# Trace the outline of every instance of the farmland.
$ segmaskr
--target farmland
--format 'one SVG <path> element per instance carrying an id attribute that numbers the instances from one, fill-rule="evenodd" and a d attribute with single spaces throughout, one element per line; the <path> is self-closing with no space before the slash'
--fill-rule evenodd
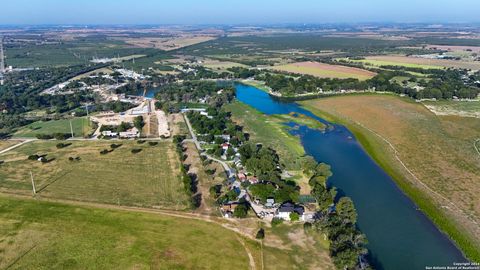
<path id="1" fill-rule="evenodd" d="M 225 269 L 247 269 L 250 264 L 247 252 L 252 252 L 255 259 L 259 257 L 258 244 L 218 225 L 198 220 L 164 215 L 155 213 L 130 212 L 103 208 L 99 208 L 11 198 L 2 196 L 0 198 L 0 251 L 0 268 L 5 269 L 157 269 L 210 269 L 214 268 Z"/>
<path id="2" fill-rule="evenodd" d="M 376 75 L 376 73 L 365 70 L 357 68 L 349 67 L 338 65 L 332 65 L 316 62 L 298 62 L 285 65 L 276 66 L 271 69 L 292 73 L 310 75 L 322 78 L 339 78 L 337 79 L 353 78 L 361 80 L 365 80 L 371 78 Z"/>
<path id="3" fill-rule="evenodd" d="M 466 250 L 472 254 L 479 248 L 473 239 L 480 239 L 478 227 L 469 220 L 478 218 L 480 211 L 479 161 L 480 157 L 472 145 L 480 133 L 480 119 L 451 116 L 437 117 L 421 105 L 407 100 L 391 96 L 358 95 L 320 99 L 301 103 L 313 111 L 328 118 L 342 123 L 352 130 L 365 148 L 374 158 L 397 182 L 434 221 Z M 396 158 L 396 155 L 418 179 L 413 178 Z M 453 203 L 458 210 L 440 206 Z M 396 149 L 396 153 L 392 150 L 391 146 Z M 387 144 L 383 138 L 392 144 Z M 433 194 L 432 190 L 439 195 Z"/>
<path id="4" fill-rule="evenodd" d="M 62 120 L 38 121 L 23 127 L 14 133 L 14 137 L 34 137 L 38 134 L 66 133 L 70 134 L 71 131 L 70 126 L 70 120 L 64 119 Z M 92 132 L 92 127 L 89 120 L 85 117 L 78 117 L 71 120 L 74 135 L 77 137 L 83 137 L 87 135 Z"/>
<path id="5" fill-rule="evenodd" d="M 151 147 L 148 143 L 138 144 L 134 141 L 115 142 L 73 141 L 66 147 L 57 150 L 56 141 L 36 141 L 22 146 L 0 156 L 5 161 L 0 172 L 0 189 L 6 192 L 12 192 L 20 194 L 31 194 L 30 171 L 33 173 L 39 196 L 46 197 L 113 204 L 182 209 L 187 207 L 187 199 L 182 183 L 179 178 L 179 160 L 171 142 L 161 142 L 157 145 Z M 44 163 L 34 160 L 27 160 L 28 155 L 44 155 L 48 162 Z M 111 149 L 109 153 L 103 155 L 99 154 L 102 149 Z M 130 151 L 134 148 L 142 151 L 135 154 Z M 112 143 L 118 144 L 116 150 L 111 148 Z M 69 157 L 80 159 L 70 161 Z"/>
<path id="6" fill-rule="evenodd" d="M 390 56 L 371 56 L 367 57 L 363 60 L 348 60 L 354 62 L 360 62 L 368 66 L 400 66 L 414 68 L 432 69 L 453 68 L 460 68 L 465 69 L 480 70 L 480 62 L 466 61 L 449 60 L 439 59 L 429 59 L 417 57 L 397 56 L 392 55 Z"/>
<path id="7" fill-rule="evenodd" d="M 215 39 L 216 38 L 212 36 L 192 35 L 183 35 L 185 36 L 162 37 L 158 37 L 152 38 L 148 37 L 138 38 L 128 38 L 122 39 L 125 43 L 133 45 L 137 47 L 144 48 L 153 48 L 168 51 L 177 49 L 208 41 Z"/>

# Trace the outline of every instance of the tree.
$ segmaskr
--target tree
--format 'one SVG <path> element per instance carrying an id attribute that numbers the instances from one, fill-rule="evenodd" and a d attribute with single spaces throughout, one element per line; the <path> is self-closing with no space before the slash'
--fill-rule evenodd
<path id="1" fill-rule="evenodd" d="M 317 165 L 317 163 L 315 159 L 311 156 L 306 156 L 303 160 L 302 165 L 304 174 L 310 174 L 314 173 L 315 169 Z"/>
<path id="2" fill-rule="evenodd" d="M 300 215 L 298 213 L 294 212 L 291 212 L 289 216 L 291 221 L 298 221 L 300 219 Z"/>
<path id="3" fill-rule="evenodd" d="M 352 200 L 348 197 L 341 197 L 336 206 L 336 210 L 337 214 L 341 219 L 343 223 L 346 223 L 355 224 L 357 220 L 357 214 Z"/>
<path id="4" fill-rule="evenodd" d="M 245 204 L 239 204 L 235 209 L 233 215 L 234 217 L 239 218 L 245 218 L 247 216 L 248 212 L 248 206 Z"/>
<path id="5" fill-rule="evenodd" d="M 138 116 L 134 118 L 134 125 L 140 132 L 145 124 L 144 121 L 143 116 Z"/>
<path id="6" fill-rule="evenodd" d="M 256 239 L 260 239 L 261 240 L 265 238 L 265 232 L 263 228 L 260 228 L 256 235 Z"/>

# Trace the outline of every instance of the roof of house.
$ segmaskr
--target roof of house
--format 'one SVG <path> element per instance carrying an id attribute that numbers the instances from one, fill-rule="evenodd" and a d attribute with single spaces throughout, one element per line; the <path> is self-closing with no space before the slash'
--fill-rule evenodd
<path id="1" fill-rule="evenodd" d="M 291 203 L 284 203 L 278 208 L 278 212 L 283 212 L 290 213 L 295 212 L 299 214 L 299 215 L 303 215 L 304 211 L 304 207 L 299 205 L 295 205 Z"/>

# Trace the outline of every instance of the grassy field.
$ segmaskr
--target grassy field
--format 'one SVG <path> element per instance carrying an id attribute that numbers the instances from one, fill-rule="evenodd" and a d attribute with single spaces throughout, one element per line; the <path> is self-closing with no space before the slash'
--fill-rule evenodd
<path id="1" fill-rule="evenodd" d="M 0 140 L 0 150 L 3 150 L 18 143 L 20 143 L 20 141 L 12 141 L 4 140 Z"/>
<path id="2" fill-rule="evenodd" d="M 292 73 L 301 74 L 305 74 L 314 76 L 322 78 L 336 78 L 340 79 L 353 78 L 361 80 L 366 80 L 371 78 L 377 75 L 373 72 L 357 68 L 350 67 L 338 65 L 332 65 L 316 62 L 297 62 L 299 63 L 294 63 L 272 67 L 272 69 Z"/>
<path id="3" fill-rule="evenodd" d="M 337 122 L 345 124 L 356 136 L 372 157 L 395 179 L 399 185 L 426 213 L 438 226 L 452 237 L 468 256 L 478 261 L 480 257 L 480 237 L 478 225 L 473 224 L 466 216 L 478 220 L 480 212 L 480 165 L 480 157 L 473 147 L 473 142 L 480 137 L 480 119 L 452 116 L 437 117 L 422 105 L 409 100 L 391 96 L 357 95 L 353 96 L 334 97 L 303 102 L 301 103 L 316 113 Z M 375 133 L 389 141 L 398 152 L 398 156 L 413 173 L 425 184 L 441 196 L 435 195 L 420 184 L 401 166 L 390 146 Z M 447 200 L 454 203 L 461 210 L 451 207 L 441 207 L 449 204 Z"/>
<path id="4" fill-rule="evenodd" d="M 367 57 L 363 60 L 348 60 L 354 62 L 360 62 L 366 65 L 375 66 L 401 66 L 414 68 L 435 69 L 452 68 L 456 68 L 478 70 L 480 69 L 480 63 L 471 61 L 458 61 L 454 60 L 434 59 L 430 59 L 414 57 L 398 56 L 393 55 L 389 56 L 373 56 Z"/>
<path id="5" fill-rule="evenodd" d="M 0 156 L 0 159 L 5 160 L 0 172 L 0 190 L 22 194 L 31 194 L 30 171 L 33 173 L 37 189 L 38 196 L 113 204 L 168 208 L 173 209 L 185 209 L 188 205 L 188 200 L 179 177 L 179 160 L 171 142 L 160 142 L 155 146 L 151 146 L 147 143 L 138 144 L 134 141 L 70 141 L 71 145 L 62 149 L 56 149 L 57 141 L 36 141 L 24 145 Z M 27 157 L 32 154 L 45 155 L 50 162 L 46 163 L 28 160 Z M 98 152 L 104 149 L 110 149 L 111 143 L 124 144 L 108 154 L 102 155 Z M 134 154 L 130 151 L 134 148 L 142 149 L 140 153 Z M 70 161 L 68 157 L 79 157 L 81 161 Z"/>
<path id="6" fill-rule="evenodd" d="M 40 121 L 35 122 L 24 127 L 14 133 L 13 137 L 34 137 L 38 134 L 69 133 L 71 132 L 70 125 L 70 120 L 64 119 L 62 120 Z M 78 117 L 71 120 L 72 124 L 73 130 L 75 137 L 83 137 L 89 134 L 92 130 L 90 123 L 86 117 Z"/>
<path id="7" fill-rule="evenodd" d="M 196 220 L 150 213 L 136 213 L 124 211 L 94 208 L 39 201 L 16 199 L 0 196 L 0 269 L 11 269 L 249 269 L 249 256 L 243 242 L 255 259 L 259 258 L 259 243 L 246 239 L 218 225 Z"/>

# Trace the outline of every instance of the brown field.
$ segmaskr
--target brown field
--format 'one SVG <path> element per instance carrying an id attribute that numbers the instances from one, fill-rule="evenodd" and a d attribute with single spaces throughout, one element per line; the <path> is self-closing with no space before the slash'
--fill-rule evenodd
<path id="1" fill-rule="evenodd" d="M 410 64 L 424 66 L 428 69 L 428 66 L 444 67 L 449 68 L 460 68 L 465 69 L 480 70 L 480 62 L 466 61 L 447 60 L 441 59 L 430 59 L 413 57 L 401 56 L 372 56 L 370 57 L 366 57 L 367 62 L 371 60 L 379 63 L 383 65 L 396 64 L 400 65 L 405 64 Z"/>
<path id="2" fill-rule="evenodd" d="M 166 141 L 159 141 L 157 145 L 151 146 L 147 143 L 139 144 L 134 141 L 72 141 L 70 146 L 60 149 L 56 148 L 57 141 L 36 141 L 23 145 L 0 156 L 6 162 L 1 165 L 0 176 L 0 192 L 30 195 L 32 191 L 30 172 L 33 174 L 38 196 L 44 197 L 122 205 L 128 205 L 177 209 L 183 209 L 187 207 L 187 199 L 180 177 L 180 162 L 172 142 Z M 28 156 L 33 154 L 45 155 L 49 162 L 45 163 L 35 160 L 27 160 Z M 102 149 L 111 149 L 111 143 L 122 145 L 104 156 L 99 153 Z M 79 157 L 80 161 L 70 161 L 68 157 Z M 134 154 L 130 151 L 134 148 L 142 151 Z"/>
<path id="3" fill-rule="evenodd" d="M 338 65 L 332 65 L 316 62 L 300 62 L 284 65 L 272 67 L 272 69 L 293 73 L 310 75 L 322 78 L 355 78 L 361 80 L 365 80 L 374 77 L 376 73 L 361 69 Z"/>
<path id="4" fill-rule="evenodd" d="M 154 48 L 168 51 L 173 50 L 200 43 L 215 39 L 215 36 L 201 35 L 187 35 L 183 36 L 163 38 L 129 38 L 123 39 L 126 43 L 142 48 Z"/>
<path id="5" fill-rule="evenodd" d="M 479 53 L 480 51 L 480 47 L 478 46 L 458 46 L 440 45 L 429 45 L 428 44 L 427 49 L 433 49 L 451 51 L 464 51 L 471 50 L 472 52 L 476 52 Z"/>
<path id="6" fill-rule="evenodd" d="M 402 175 L 405 180 L 417 187 L 433 200 L 438 208 L 444 211 L 456 221 L 462 224 L 476 239 L 480 239 L 480 228 L 470 220 L 480 221 L 480 156 L 476 151 L 473 144 L 475 140 L 480 138 L 480 119 L 455 116 L 436 116 L 422 105 L 401 98 L 390 96 L 368 96 L 350 96 L 327 98 L 317 100 L 301 102 L 305 105 L 320 113 L 326 113 L 362 134 L 362 143 L 373 156 L 387 167 L 395 174 Z M 396 158 L 390 146 L 382 139 L 378 135 L 389 141 L 397 151 L 397 156 L 418 179 L 417 181 L 401 164 Z M 420 182 L 424 183 L 429 188 L 424 187 Z"/>
<path id="7" fill-rule="evenodd" d="M 21 141 L 14 141 L 0 140 L 0 151 L 19 143 L 21 143 Z"/>

